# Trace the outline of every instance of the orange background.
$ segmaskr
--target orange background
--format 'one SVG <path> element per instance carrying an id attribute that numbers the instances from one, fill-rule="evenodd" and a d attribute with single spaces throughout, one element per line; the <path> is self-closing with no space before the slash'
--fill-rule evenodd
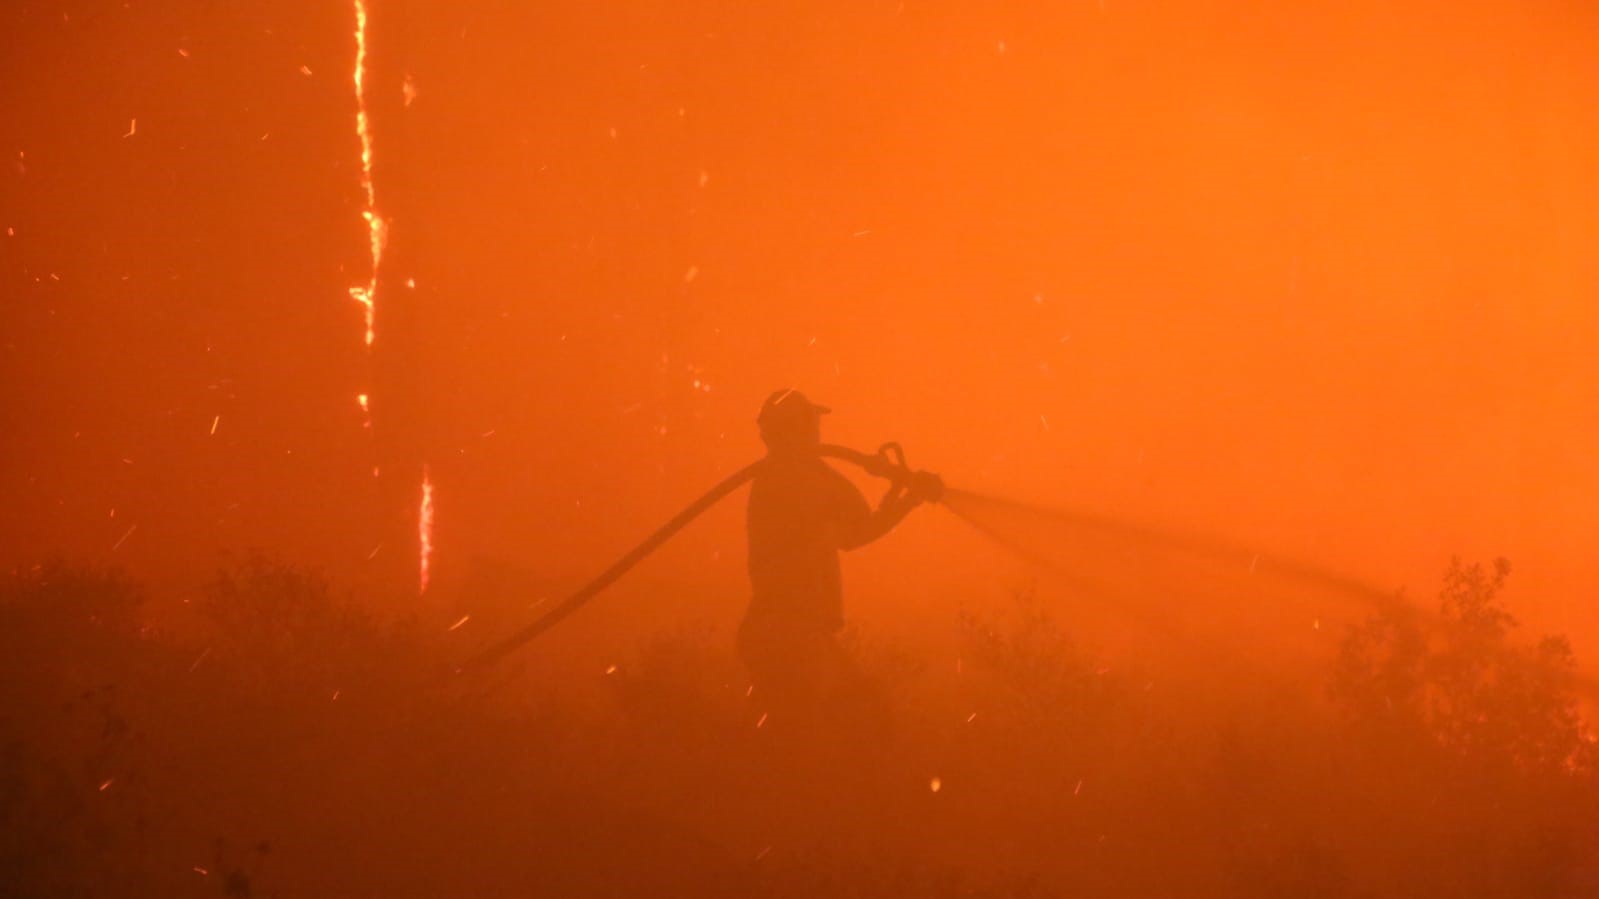
<path id="1" fill-rule="evenodd" d="M 1449 554 L 1513 559 L 1512 607 L 1542 627 L 1570 632 L 1586 658 L 1596 651 L 1599 337 L 1599 13 L 1582 3 L 719 3 L 405 3 L 373 0 L 371 34 L 377 205 L 393 224 L 373 357 L 361 347 L 361 310 L 345 292 L 369 276 L 356 135 L 351 13 L 342 3 L 8 6 L 0 81 L 0 284 L 5 562 L 24 565 L 49 554 L 120 562 L 159 586 L 190 587 L 229 553 L 259 546 L 410 599 L 417 465 L 426 461 L 437 488 L 437 591 L 445 602 L 478 558 L 506 559 L 558 585 L 587 576 L 759 449 L 752 417 L 767 391 L 792 385 L 835 407 L 826 437 L 865 448 L 893 438 L 953 484 L 1230 535 L 1427 595 Z M 952 519 L 931 512 L 849 563 L 852 612 L 879 623 L 910 619 L 927 593 L 993 588 L 995 554 Z M 726 623 L 742 603 L 740 516 L 728 506 L 650 563 L 615 602 L 650 609 L 648 585 L 679 584 L 678 602 Z M 374 394 L 375 440 L 353 398 Z"/>

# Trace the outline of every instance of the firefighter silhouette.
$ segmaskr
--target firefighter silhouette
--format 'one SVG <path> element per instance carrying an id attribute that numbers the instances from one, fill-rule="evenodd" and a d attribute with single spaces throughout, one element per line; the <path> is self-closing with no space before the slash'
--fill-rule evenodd
<path id="1" fill-rule="evenodd" d="M 753 596 L 738 633 L 739 654 L 750 674 L 758 704 L 775 716 L 806 719 L 859 707 L 869 692 L 854 662 L 837 640 L 844 619 L 839 552 L 859 548 L 885 535 L 928 497 L 911 484 L 896 482 L 874 510 L 856 487 L 821 458 L 820 416 L 830 411 L 791 389 L 774 392 L 765 402 L 756 421 L 769 452 L 753 476 L 747 511 L 748 567 Z"/>

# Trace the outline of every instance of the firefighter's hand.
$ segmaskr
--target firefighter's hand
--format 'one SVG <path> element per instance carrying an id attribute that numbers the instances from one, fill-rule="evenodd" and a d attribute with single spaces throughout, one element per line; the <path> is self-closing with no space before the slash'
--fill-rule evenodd
<path id="1" fill-rule="evenodd" d="M 914 474 L 910 480 L 908 491 L 908 496 L 917 502 L 937 502 L 942 498 L 944 491 L 944 485 L 940 476 L 934 473 L 922 471 Z"/>

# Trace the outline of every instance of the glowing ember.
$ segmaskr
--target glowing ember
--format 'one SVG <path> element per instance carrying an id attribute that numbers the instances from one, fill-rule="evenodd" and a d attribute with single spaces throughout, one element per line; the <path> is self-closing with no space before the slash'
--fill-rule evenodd
<path id="1" fill-rule="evenodd" d="M 929 786 L 931 792 L 936 793 L 940 792 L 942 785 L 941 778 L 935 776 L 931 778 Z"/>
<path id="2" fill-rule="evenodd" d="M 99 791 L 105 791 L 114 783 L 114 778 L 108 778 L 99 785 Z"/>
<path id="3" fill-rule="evenodd" d="M 429 583 L 432 548 L 432 535 L 434 515 L 433 502 L 433 487 L 427 467 L 424 466 L 418 521 L 419 551 L 419 592 L 426 592 Z"/>
<path id="4" fill-rule="evenodd" d="M 447 629 L 452 632 L 460 628 L 470 619 L 470 614 L 464 615 Z"/>

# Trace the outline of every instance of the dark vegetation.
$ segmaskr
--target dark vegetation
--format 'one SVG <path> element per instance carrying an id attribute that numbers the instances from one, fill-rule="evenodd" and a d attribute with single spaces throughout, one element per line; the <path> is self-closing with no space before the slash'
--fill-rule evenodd
<path id="1" fill-rule="evenodd" d="M 855 649 L 895 712 L 890 732 L 873 740 L 765 726 L 721 634 L 687 631 L 651 640 L 620 670 L 543 684 L 505 674 L 466 685 L 439 680 L 450 660 L 436 622 L 379 620 L 315 575 L 259 558 L 220 575 L 179 621 L 155 626 L 139 587 L 114 571 L 52 564 L 11 576 L 0 594 L 0 871 L 4 896 L 855 896 L 1578 897 L 1599 895 L 1599 757 L 1578 716 L 1572 652 L 1558 637 L 1526 643 L 1500 599 L 1508 567 L 1454 566 L 1445 574 L 1435 617 L 1390 610 L 1349 629 L 1317 695 L 1227 673 L 1125 668 L 1073 644 L 1050 603 L 1025 593 L 1001 613 L 967 619 L 958 671 L 862 638 Z"/>

